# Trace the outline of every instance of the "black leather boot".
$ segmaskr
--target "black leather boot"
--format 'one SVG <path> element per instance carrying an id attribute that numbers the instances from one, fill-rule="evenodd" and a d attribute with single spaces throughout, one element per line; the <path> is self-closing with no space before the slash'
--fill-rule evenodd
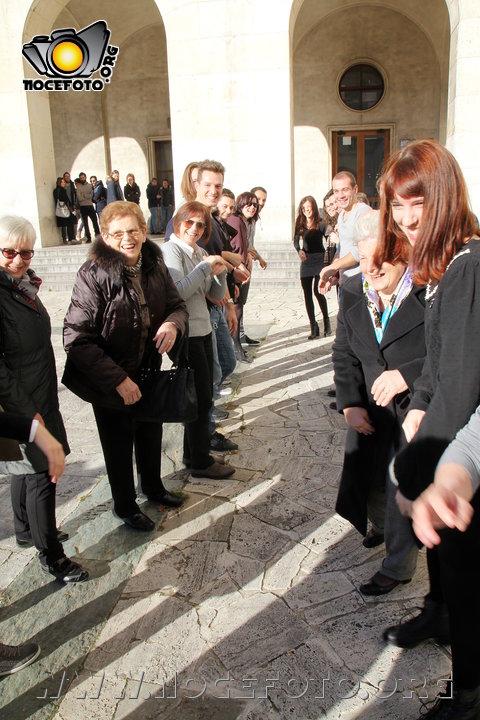
<path id="1" fill-rule="evenodd" d="M 311 327 L 311 333 L 308 337 L 309 341 L 319 337 L 320 334 L 319 327 L 318 323 L 315 322 Z"/>
<path id="2" fill-rule="evenodd" d="M 399 647 L 406 648 L 410 648 L 414 647 L 424 640 L 429 639 L 435 639 L 442 643 L 449 644 L 449 626 L 447 609 L 445 605 L 431 600 L 427 596 L 424 606 L 419 615 L 402 624 L 388 627 L 383 634 L 384 640 Z"/>
<path id="3" fill-rule="evenodd" d="M 332 333 L 330 320 L 328 316 L 324 319 L 324 337 L 330 336 Z"/>

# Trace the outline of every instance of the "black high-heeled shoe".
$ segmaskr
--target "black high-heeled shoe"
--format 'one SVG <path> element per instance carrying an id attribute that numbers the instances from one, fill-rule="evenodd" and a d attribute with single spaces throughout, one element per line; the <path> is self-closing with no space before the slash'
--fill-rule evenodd
<path id="1" fill-rule="evenodd" d="M 318 323 L 315 322 L 311 328 L 311 333 L 308 337 L 309 341 L 319 337 L 320 334 L 319 327 Z"/>

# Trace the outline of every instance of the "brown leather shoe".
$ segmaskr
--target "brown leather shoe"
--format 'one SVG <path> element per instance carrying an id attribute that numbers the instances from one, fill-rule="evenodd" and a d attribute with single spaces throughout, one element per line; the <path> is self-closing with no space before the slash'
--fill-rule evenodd
<path id="1" fill-rule="evenodd" d="M 377 572 L 368 582 L 361 585 L 359 589 L 362 594 L 368 596 L 377 596 L 389 593 L 391 591 L 399 585 L 410 583 L 410 579 L 402 581 L 393 579 L 388 577 L 381 572 Z"/>
<path id="2" fill-rule="evenodd" d="M 224 479 L 229 477 L 234 474 L 235 468 L 227 464 L 222 464 L 218 462 L 215 462 L 206 468 L 202 469 L 192 469 L 190 474 L 194 477 L 199 478 L 220 479 Z"/>

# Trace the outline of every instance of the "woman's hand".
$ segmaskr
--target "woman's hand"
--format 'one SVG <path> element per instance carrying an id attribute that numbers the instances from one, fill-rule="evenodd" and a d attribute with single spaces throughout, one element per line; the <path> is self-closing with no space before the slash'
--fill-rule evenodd
<path id="1" fill-rule="evenodd" d="M 416 433 L 422 421 L 426 411 L 417 410 L 415 409 L 408 412 L 402 425 L 403 430 L 405 434 L 407 442 L 410 442 Z"/>
<path id="2" fill-rule="evenodd" d="M 220 275 L 226 268 L 226 263 L 220 255 L 209 255 L 203 259 L 210 263 L 211 267 L 210 273 L 215 276 Z"/>
<path id="3" fill-rule="evenodd" d="M 359 434 L 370 435 L 374 433 L 375 429 L 371 422 L 367 410 L 362 407 L 350 407 L 348 408 L 344 408 L 343 412 L 347 425 L 357 431 Z"/>
<path id="4" fill-rule="evenodd" d="M 299 253 L 298 252 L 301 262 L 305 262 L 307 257 L 305 252 L 304 250 L 300 250 Z"/>
<path id="5" fill-rule="evenodd" d="M 243 283 L 247 282 L 250 278 L 250 273 L 243 263 L 235 268 L 233 272 L 233 276 L 236 281 Z"/>
<path id="6" fill-rule="evenodd" d="M 173 322 L 165 321 L 158 329 L 153 339 L 159 354 L 162 354 L 170 351 L 173 347 L 177 337 L 178 330 L 176 326 Z"/>
<path id="7" fill-rule="evenodd" d="M 267 263 L 263 258 L 263 257 L 258 254 L 257 259 L 262 270 L 265 270 L 267 267 Z"/>
<path id="8" fill-rule="evenodd" d="M 408 389 L 408 386 L 399 370 L 393 370 L 389 371 L 384 371 L 375 381 L 372 386 L 371 391 L 376 404 L 382 407 L 386 407 L 396 395 Z"/>
<path id="9" fill-rule="evenodd" d="M 138 386 L 132 379 L 128 377 L 116 387 L 116 390 L 122 398 L 126 406 L 134 404 L 140 400 L 142 396 L 141 392 Z"/>
<path id="10" fill-rule="evenodd" d="M 39 423 L 35 433 L 34 442 L 46 456 L 48 461 L 48 471 L 51 482 L 55 484 L 64 471 L 65 465 L 65 456 L 63 448 L 60 442 L 58 442 L 44 426 L 44 424 Z"/>
<path id="11" fill-rule="evenodd" d="M 325 267 L 321 270 L 318 288 L 319 293 L 326 294 L 330 290 L 332 286 L 338 284 L 338 279 L 339 277 L 337 268 L 332 264 Z"/>
<path id="12" fill-rule="evenodd" d="M 414 501 L 412 515 L 414 531 L 418 538 L 429 548 L 440 543 L 441 539 L 436 530 L 446 527 L 455 528 L 462 532 L 466 530 L 471 521 L 474 512 L 470 502 L 473 496 L 473 485 L 469 474 L 462 466 L 455 463 L 446 463 L 438 468 L 435 474 L 434 482 Z"/>

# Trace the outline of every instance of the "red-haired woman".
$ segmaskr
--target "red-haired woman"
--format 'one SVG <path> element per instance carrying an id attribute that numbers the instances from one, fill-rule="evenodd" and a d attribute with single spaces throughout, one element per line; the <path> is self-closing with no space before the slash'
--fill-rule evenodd
<path id="1" fill-rule="evenodd" d="M 309 341 L 320 336 L 319 326 L 315 319 L 315 312 L 312 294 L 312 287 L 323 317 L 324 329 L 323 336 L 331 335 L 331 330 L 326 297 L 318 292 L 318 288 L 320 272 L 324 264 L 325 251 L 324 242 L 326 230 L 326 224 L 321 218 L 316 201 L 312 196 L 306 196 L 299 202 L 295 226 L 294 245 L 299 255 L 301 261 L 300 270 L 300 276 L 308 318 L 310 323 L 311 333 L 308 337 Z"/>
<path id="2" fill-rule="evenodd" d="M 432 139 L 410 143 L 390 159 L 381 179 L 383 246 L 378 258 L 387 262 L 398 240 L 406 237 L 412 246 L 411 266 L 417 283 L 426 285 L 426 304 L 425 327 L 427 355 L 422 374 L 415 384 L 414 394 L 403 426 L 409 445 L 395 458 L 394 471 L 400 490 L 398 500 L 403 513 L 411 513 L 411 505 L 433 482 L 436 466 L 444 450 L 474 412 L 480 397 L 480 302 L 480 245 L 478 224 L 469 207 L 465 182 L 457 162 L 445 148 Z M 466 532 L 448 528 L 440 530 L 440 543 L 427 551 L 430 591 L 420 614 L 407 622 L 387 629 L 384 634 L 386 640 L 401 647 L 412 647 L 429 637 L 452 643 L 453 701 L 437 703 L 427 716 L 445 720 L 480 717 L 480 575 L 478 571 L 478 559 L 480 555 L 480 499 L 477 495 L 472 501 L 475 514 Z"/>

